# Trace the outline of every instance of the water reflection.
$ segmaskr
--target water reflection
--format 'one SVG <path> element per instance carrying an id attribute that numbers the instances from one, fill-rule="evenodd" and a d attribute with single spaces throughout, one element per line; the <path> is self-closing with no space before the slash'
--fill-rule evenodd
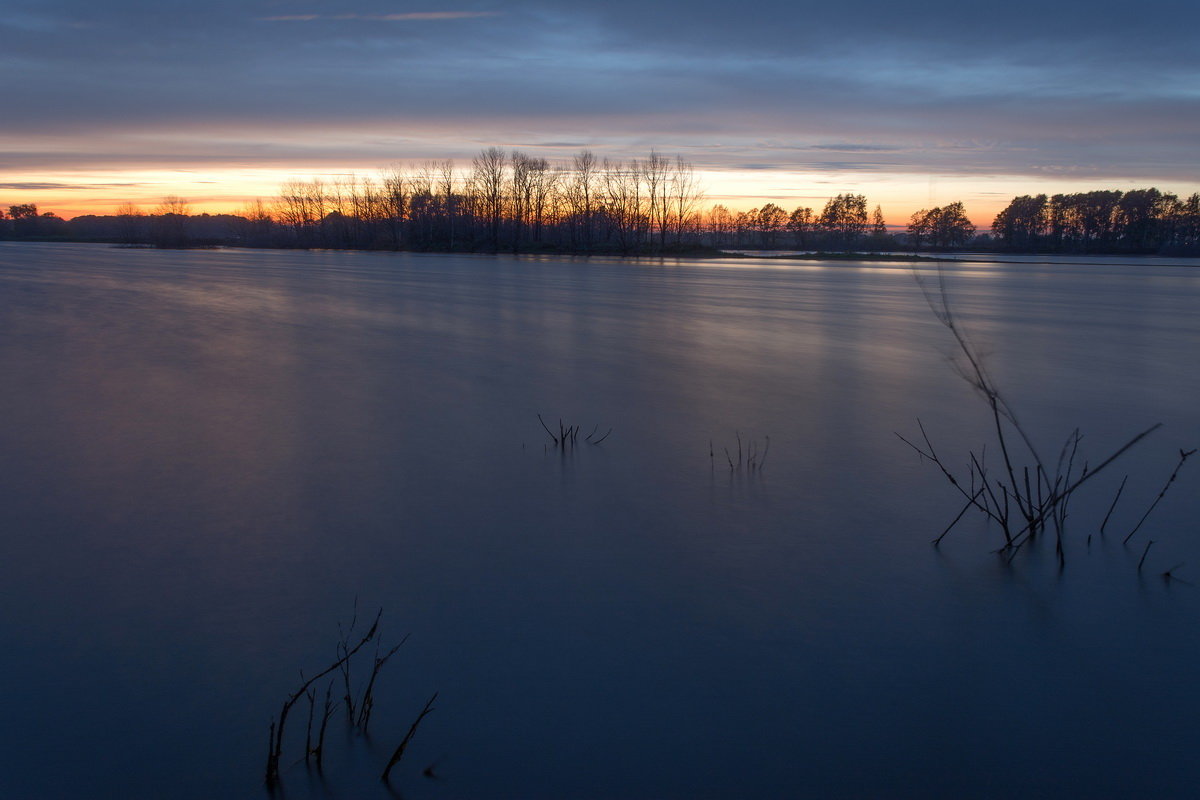
<path id="1" fill-rule="evenodd" d="M 1137 580 L 1136 557 L 1110 538 L 1082 544 L 1108 504 L 1080 505 L 1067 576 L 1038 551 L 1007 567 L 992 558 L 996 531 L 967 526 L 935 552 L 926 544 L 957 509 L 947 486 L 893 437 L 922 418 L 946 451 L 962 455 L 989 434 L 978 400 L 944 363 L 950 346 L 903 266 L 662 264 L 352 253 L 155 252 L 58 245 L 1 245 L 0 250 L 0 516 L 0 584 L 8 589 L 3 634 L 18 645 L 2 674 L 16 688 L 3 763 L 14 796 L 253 796 L 259 789 L 267 719 L 302 667 L 328 662 L 328 643 L 356 595 L 413 637 L 380 699 L 375 748 L 346 747 L 328 776 L 334 795 L 380 797 L 378 760 L 404 733 L 430 688 L 440 690 L 439 711 L 423 723 L 401 791 L 416 796 L 893 796 L 900 785 L 917 794 L 999 796 L 1045 792 L 1182 795 L 1195 781 L 1191 667 L 1199 650 L 1191 587 Z M 1078 424 L 1095 453 L 1158 420 L 1167 426 L 1129 461 L 1129 497 L 1152 498 L 1181 445 L 1200 441 L 1192 399 L 1199 389 L 1196 271 L 1150 263 L 955 265 L 950 273 L 958 309 L 1032 433 L 1058 441 Z M 1153 572 L 1200 560 L 1190 529 L 1197 495 L 1181 491 L 1155 513 Z M 536 413 L 615 429 L 604 445 L 547 453 Z M 755 475 L 720 463 L 736 435 L 772 442 L 767 467 Z M 290 796 L 323 796 L 321 785 L 283 776 Z M 1142 509 L 1130 502 L 1113 527 L 1125 529 Z M 443 755 L 440 784 L 419 771 Z M 1139 773 L 1120 768 L 1137 740 Z"/>

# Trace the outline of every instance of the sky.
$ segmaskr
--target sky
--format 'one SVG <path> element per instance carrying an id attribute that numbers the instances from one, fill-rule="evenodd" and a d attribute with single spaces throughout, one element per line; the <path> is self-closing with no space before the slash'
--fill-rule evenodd
<path id="1" fill-rule="evenodd" d="M 1191 0 L 1009 2 L 982 4 L 945 0 L 837 3 L 767 0 L 746 4 L 712 0 L 462 0 L 411 2 L 372 0 L 222 0 L 201 3 L 139 0 L 0 0 L 0 207 L 30 201 L 66 216 L 109 212 L 124 201 L 151 207 L 167 194 L 187 198 L 195 210 L 235 210 L 253 197 L 270 198 L 286 179 L 372 173 L 393 164 L 451 158 L 465 166 L 480 149 L 495 145 L 563 161 L 583 148 L 616 160 L 644 156 L 652 149 L 689 160 L 701 175 L 710 201 L 741 209 L 767 202 L 820 209 L 827 198 L 847 190 L 864 194 L 896 224 L 918 209 L 960 200 L 983 225 L 1016 194 L 1153 186 L 1183 195 L 1200 189 L 1200 5 Z"/>

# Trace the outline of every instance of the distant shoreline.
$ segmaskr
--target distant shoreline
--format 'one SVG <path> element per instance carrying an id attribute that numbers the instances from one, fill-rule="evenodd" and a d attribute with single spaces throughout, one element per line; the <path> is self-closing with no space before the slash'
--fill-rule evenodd
<path id="1" fill-rule="evenodd" d="M 360 248 L 259 246 L 227 241 L 194 242 L 178 246 L 164 246 L 146 243 L 132 243 L 93 239 L 44 237 L 40 238 L 0 239 L 0 244 L 82 244 L 106 246 L 121 249 L 178 251 L 228 249 L 253 251 L 291 252 L 333 251 L 346 252 L 404 253 L 423 255 L 531 256 L 536 257 L 647 259 L 685 258 L 716 261 L 733 260 L 780 261 L 940 263 L 938 262 L 1030 264 L 1024 260 L 1007 261 L 1006 257 L 1036 258 L 1041 257 L 1075 258 L 1098 257 L 1123 257 L 1182 259 L 1200 265 L 1200 255 L 1120 252 L 1069 253 L 1010 251 L 982 252 L 976 249 L 958 251 L 948 250 L 935 255 L 914 253 L 839 251 L 778 252 L 746 250 L 729 250 L 707 246 L 668 247 L 663 250 L 638 252 L 603 249 L 579 250 L 551 248 L 514 251 L 510 250 L 464 249 L 449 250 L 433 249 L 368 249 Z"/>

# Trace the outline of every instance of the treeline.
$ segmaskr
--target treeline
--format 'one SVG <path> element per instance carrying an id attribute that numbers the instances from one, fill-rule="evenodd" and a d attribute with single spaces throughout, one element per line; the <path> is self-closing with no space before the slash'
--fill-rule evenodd
<path id="1" fill-rule="evenodd" d="M 0 240 L 96 242 L 119 243 L 137 246 L 186 247 L 230 245 L 270 246 L 270 236 L 262 228 L 243 216 L 230 214 L 191 214 L 186 202 L 178 198 L 168 198 L 150 214 L 127 204 L 115 215 L 85 215 L 66 220 L 51 212 L 40 212 L 35 204 L 11 205 L 6 211 L 0 208 Z"/>
<path id="2" fill-rule="evenodd" d="M 702 229 L 706 243 L 718 248 L 747 249 L 786 249 L 826 251 L 887 250 L 896 245 L 885 223 L 879 205 L 868 215 L 868 202 L 864 195 L 847 193 L 831 198 L 819 214 L 809 207 L 798 207 L 790 212 L 773 203 L 744 212 L 732 212 L 723 205 L 714 205 L 708 213 Z"/>
<path id="3" fill-rule="evenodd" d="M 679 157 L 669 158 L 652 151 L 648 157 L 624 162 L 601 160 L 585 150 L 563 165 L 521 152 L 487 148 L 474 158 L 469 169 L 461 172 L 452 161 L 429 162 L 413 167 L 391 169 L 374 178 L 354 176 L 332 182 L 319 180 L 288 182 L 270 204 L 257 203 L 245 216 L 252 221 L 273 226 L 273 238 L 277 246 L 449 251 L 549 251 L 633 253 L 666 252 L 698 245 L 703 231 L 702 190 L 690 164 Z"/>
<path id="4" fill-rule="evenodd" d="M 589 202 L 585 191 L 578 192 L 580 207 L 572 209 L 573 200 L 533 193 L 530 203 L 513 204 L 512 195 L 501 191 L 486 216 L 473 211 L 469 195 L 425 191 L 427 167 L 386 177 L 381 185 L 358 177 L 337 182 L 311 181 L 287 183 L 279 198 L 269 202 L 256 201 L 237 214 L 191 214 L 184 200 L 169 198 L 149 213 L 128 205 L 112 216 L 85 215 L 66 221 L 51 213 L 39 214 L 35 205 L 6 218 L 0 209 L 0 239 L 108 242 L 173 248 L 224 245 L 279 248 L 321 248 L 450 251 L 667 252 L 699 248 L 757 250 L 791 249 L 845 251 L 894 249 L 898 240 L 887 230 L 879 206 L 868 216 L 865 196 L 847 194 L 831 199 L 819 214 L 806 206 L 788 212 L 774 204 L 735 213 L 720 204 L 680 216 L 678 195 L 674 195 L 674 212 L 651 215 L 649 194 L 629 188 L 626 202 L 611 206 L 603 195 Z M 392 187 L 387 197 L 376 191 L 380 185 Z"/>
<path id="5" fill-rule="evenodd" d="M 712 249 L 853 252 L 985 250 L 1063 252 L 1200 254 L 1200 194 L 1183 200 L 1155 189 L 1016 197 L 994 220 L 990 234 L 978 235 L 961 201 L 915 212 L 904 230 L 889 229 L 878 204 L 872 210 L 863 194 L 844 193 L 829 199 L 819 212 L 806 206 L 789 211 L 773 203 L 737 213 L 718 203 L 703 211 L 704 192 L 688 162 L 653 152 L 643 159 L 610 162 L 584 150 L 562 164 L 516 151 L 487 148 L 462 169 L 449 160 L 392 168 L 375 175 L 287 182 L 274 199 L 256 201 L 236 214 L 191 214 L 186 200 L 170 196 L 149 213 L 127 203 L 113 216 L 80 216 L 68 221 L 26 204 L 0 211 L 0 239 L 95 241 L 162 247 L 230 245 L 251 247 L 366 249 L 457 252 L 542 252 L 656 254 Z"/>
<path id="6" fill-rule="evenodd" d="M 585 150 L 563 164 L 516 151 L 487 148 L 464 170 L 447 160 L 389 169 L 375 176 L 349 176 L 335 180 L 289 181 L 271 201 L 256 201 L 236 215 L 190 215 L 185 200 L 169 197 L 150 214 L 127 204 L 113 216 L 86 216 L 31 225 L 13 220 L 7 231 L 8 238 L 52 238 L 172 247 L 225 244 L 258 247 L 368 249 L 427 251 L 545 252 L 653 254 L 713 249 L 887 250 L 896 246 L 877 205 L 871 212 L 864 195 L 842 194 L 830 199 L 820 212 L 803 206 L 789 212 L 772 203 L 748 211 L 734 212 L 720 204 L 703 210 L 704 191 L 688 162 L 652 151 L 646 158 L 623 161 L 602 160 Z M 7 233 L 0 221 L 0 238 Z"/>
<path id="7" fill-rule="evenodd" d="M 236 215 L 191 216 L 183 199 L 169 198 L 150 215 L 129 205 L 113 216 L 85 216 L 66 221 L 33 212 L 37 225 L 26 218 L 24 211 L 8 218 L 0 212 L 0 237 L 115 241 L 119 243 L 177 247 L 229 244 L 260 247 L 461 251 L 661 253 L 698 246 L 703 236 L 702 189 L 689 162 L 651 152 L 648 157 L 624 162 L 599 159 L 585 150 L 563 165 L 520 152 L 488 147 L 462 171 L 451 161 L 430 162 L 406 168 L 392 168 L 376 176 L 349 176 L 335 180 L 289 181 L 272 201 L 256 201 Z"/>
<path id="8" fill-rule="evenodd" d="M 992 226 L 994 242 L 999 249 L 1026 252 L 1179 254 L 1200 255 L 1200 193 L 1184 199 L 1150 188 L 1129 191 L 1103 190 L 1069 194 L 1018 196 L 995 219 Z"/>
<path id="9" fill-rule="evenodd" d="M 7 213 L 0 208 L 0 239 L 53 239 L 64 238 L 68 231 L 68 223 L 52 212 L 40 212 L 36 204 L 21 204 L 8 207 Z"/>

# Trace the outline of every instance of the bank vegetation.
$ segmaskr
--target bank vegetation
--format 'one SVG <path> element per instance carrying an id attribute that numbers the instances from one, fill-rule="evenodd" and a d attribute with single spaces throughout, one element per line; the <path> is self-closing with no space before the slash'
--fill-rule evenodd
<path id="1" fill-rule="evenodd" d="M 227 246 L 425 251 L 653 255 L 717 253 L 721 251 L 795 251 L 824 253 L 951 252 L 972 249 L 1010 252 L 1179 254 L 1200 256 L 1200 194 L 1184 199 L 1153 189 L 1016 197 L 993 221 L 990 232 L 978 233 L 961 201 L 915 212 L 905 227 L 885 224 L 883 210 L 861 194 L 843 193 L 830 198 L 820 210 L 803 206 L 788 210 L 774 203 L 738 212 L 720 204 L 705 206 L 705 192 L 690 162 L 653 151 L 644 158 L 613 162 L 584 150 L 563 163 L 493 147 L 482 150 L 467 166 L 446 160 L 389 168 L 376 174 L 288 181 L 273 198 L 256 200 L 235 214 L 193 214 L 186 199 L 171 196 L 149 211 L 127 204 L 110 216 L 84 215 L 67 221 L 32 205 L 13 205 L 0 212 L 0 239 L 90 241 L 161 247 Z"/>

